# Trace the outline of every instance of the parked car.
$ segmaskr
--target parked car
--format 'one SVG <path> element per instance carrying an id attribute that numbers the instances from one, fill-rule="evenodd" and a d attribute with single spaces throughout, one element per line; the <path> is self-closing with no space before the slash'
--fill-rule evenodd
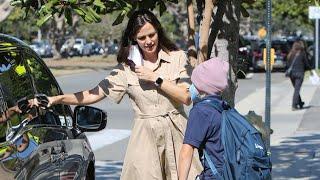
<path id="1" fill-rule="evenodd" d="M 271 44 L 271 48 L 274 48 L 275 50 L 274 59 L 273 70 L 279 70 L 283 71 L 286 69 L 287 63 L 287 56 L 290 49 L 290 48 L 286 40 L 272 40 Z M 254 51 L 253 52 L 253 67 L 254 71 L 263 70 L 265 69 L 265 66 L 263 60 L 263 49 L 266 48 L 266 45 L 264 41 L 263 41 L 261 42 L 260 43 L 259 48 Z"/>
<path id="2" fill-rule="evenodd" d="M 88 106 L 78 106 L 72 111 L 69 105 L 54 105 L 49 108 L 45 108 L 47 101 L 45 94 L 50 96 L 62 94 L 63 93 L 54 77 L 41 58 L 25 43 L 11 36 L 0 34 L 0 174 L 7 179 L 94 179 L 95 173 L 95 157 L 84 131 L 97 131 L 106 127 L 106 113 L 99 109 Z M 30 105 L 30 99 L 36 98 L 41 102 L 42 106 L 38 107 Z"/>
<path id="3" fill-rule="evenodd" d="M 33 41 L 30 46 L 36 53 L 42 57 L 53 57 L 53 50 L 51 44 L 50 45 L 49 41 L 45 40 L 40 40 L 42 41 Z"/>
<path id="4" fill-rule="evenodd" d="M 240 35 L 239 42 L 239 46 L 237 60 L 238 58 L 237 65 L 237 77 L 243 79 L 241 78 L 246 78 L 246 74 L 249 72 L 251 65 L 252 67 L 251 58 L 252 60 L 251 41 L 241 36 Z"/>
<path id="5" fill-rule="evenodd" d="M 119 47 L 117 39 L 114 39 L 112 43 L 108 45 L 107 46 L 107 54 L 117 54 L 119 50 Z"/>
<path id="6" fill-rule="evenodd" d="M 94 55 L 100 55 L 104 54 L 104 50 L 101 44 L 97 42 L 93 42 L 89 44 L 91 44 L 91 54 Z"/>
<path id="7" fill-rule="evenodd" d="M 81 38 L 77 38 L 76 40 L 75 38 L 75 44 L 74 42 L 73 48 L 77 50 L 80 56 L 85 56 L 83 55 L 90 56 L 91 54 L 91 45 L 90 43 L 86 43 L 86 40 Z"/>
<path id="8" fill-rule="evenodd" d="M 86 40 L 81 38 L 75 38 L 77 39 L 70 38 L 72 39 L 67 39 L 63 45 L 62 46 L 60 50 L 62 57 L 84 56 L 90 56 L 91 54 L 91 45 L 90 43 L 86 43 Z"/>

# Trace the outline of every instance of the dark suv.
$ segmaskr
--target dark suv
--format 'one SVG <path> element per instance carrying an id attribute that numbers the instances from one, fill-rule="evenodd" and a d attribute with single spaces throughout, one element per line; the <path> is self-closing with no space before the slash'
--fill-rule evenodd
<path id="1" fill-rule="evenodd" d="M 62 94 L 62 92 L 54 77 L 39 56 L 25 43 L 17 39 L 7 35 L 0 34 L 0 169 L 1 179 L 94 179 L 95 173 L 95 158 L 84 131 L 97 131 L 106 127 L 106 115 L 102 110 L 87 106 L 76 106 L 73 114 L 70 106 L 62 105 L 54 105 L 50 108 L 31 106 L 31 102 L 33 98 L 39 98 L 39 101 L 45 103 L 47 99 L 44 94 L 51 96 Z"/>

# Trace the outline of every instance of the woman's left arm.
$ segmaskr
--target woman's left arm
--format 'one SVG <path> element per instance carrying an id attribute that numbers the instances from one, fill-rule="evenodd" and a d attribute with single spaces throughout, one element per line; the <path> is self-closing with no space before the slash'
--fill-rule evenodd
<path id="1" fill-rule="evenodd" d="M 186 105 L 190 105 L 191 104 L 191 100 L 187 86 L 183 84 L 175 84 L 166 79 L 163 79 L 163 81 L 159 87 L 158 88 L 160 89 L 168 95 L 174 100 L 178 102 L 182 103 Z M 140 79 L 154 83 L 155 83 L 159 76 L 157 73 L 145 67 L 141 66 L 135 68 L 135 72 L 136 72 L 139 79 Z"/>
<path id="2" fill-rule="evenodd" d="M 192 101 L 191 100 L 190 95 L 188 89 L 189 88 L 182 84 L 175 84 L 171 82 L 168 80 L 164 79 L 162 84 L 158 87 L 167 94 L 173 99 L 178 102 L 180 102 L 186 105 L 190 105 Z"/>

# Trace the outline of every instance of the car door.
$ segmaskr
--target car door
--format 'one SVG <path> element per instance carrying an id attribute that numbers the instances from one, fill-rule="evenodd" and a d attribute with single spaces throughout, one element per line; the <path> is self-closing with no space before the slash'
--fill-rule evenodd
<path id="1" fill-rule="evenodd" d="M 72 112 L 69 106 L 57 104 L 50 107 L 50 109 L 40 109 L 38 110 L 46 115 L 42 117 L 44 122 L 53 123 L 52 125 L 51 131 L 53 131 L 55 125 L 60 126 L 52 133 L 57 133 L 66 134 L 66 138 L 55 139 L 56 148 L 54 153 L 52 157 L 54 162 L 59 164 L 61 169 L 60 174 L 60 178 L 66 178 L 77 179 L 78 177 L 85 176 L 86 172 L 86 168 L 89 162 L 88 159 L 92 158 L 93 154 L 86 144 L 85 136 L 78 136 L 76 139 L 73 135 L 72 131 L 73 129 Z M 56 81 L 50 72 L 41 59 L 39 59 L 35 56 L 29 53 L 26 53 L 25 58 L 27 62 L 27 66 L 29 67 L 32 80 L 36 93 L 40 93 L 45 94 L 49 96 L 53 96 L 58 95 L 62 93 Z M 53 137 L 65 137 L 63 136 L 50 136 Z"/>
<path id="2" fill-rule="evenodd" d="M 50 152 L 55 149 L 52 149 L 53 145 L 48 146 L 50 151 L 41 151 L 41 147 L 54 142 L 57 137 L 61 139 L 66 139 L 66 136 L 59 136 L 55 135 L 53 139 L 47 138 L 53 136 L 45 128 L 41 128 L 40 113 L 37 108 L 29 106 L 29 99 L 33 99 L 34 95 L 34 90 L 31 79 L 25 64 L 22 51 L 19 48 L 15 47 L 11 49 L 0 50 L 0 64 L 1 68 L 0 77 L 0 107 L 1 121 L 0 129 L 2 138 L 2 142 L 0 142 L 0 173 L 4 179 L 39 179 L 38 177 L 31 175 L 37 170 L 42 169 L 42 176 L 54 178 L 60 176 L 60 167 L 54 164 L 50 159 Z"/>

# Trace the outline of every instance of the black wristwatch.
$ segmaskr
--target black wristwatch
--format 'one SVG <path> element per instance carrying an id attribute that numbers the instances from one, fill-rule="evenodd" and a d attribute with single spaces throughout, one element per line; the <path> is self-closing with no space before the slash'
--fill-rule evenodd
<path id="1" fill-rule="evenodd" d="M 155 84 L 157 87 L 161 86 L 161 85 L 163 82 L 163 78 L 160 76 L 156 79 Z"/>

